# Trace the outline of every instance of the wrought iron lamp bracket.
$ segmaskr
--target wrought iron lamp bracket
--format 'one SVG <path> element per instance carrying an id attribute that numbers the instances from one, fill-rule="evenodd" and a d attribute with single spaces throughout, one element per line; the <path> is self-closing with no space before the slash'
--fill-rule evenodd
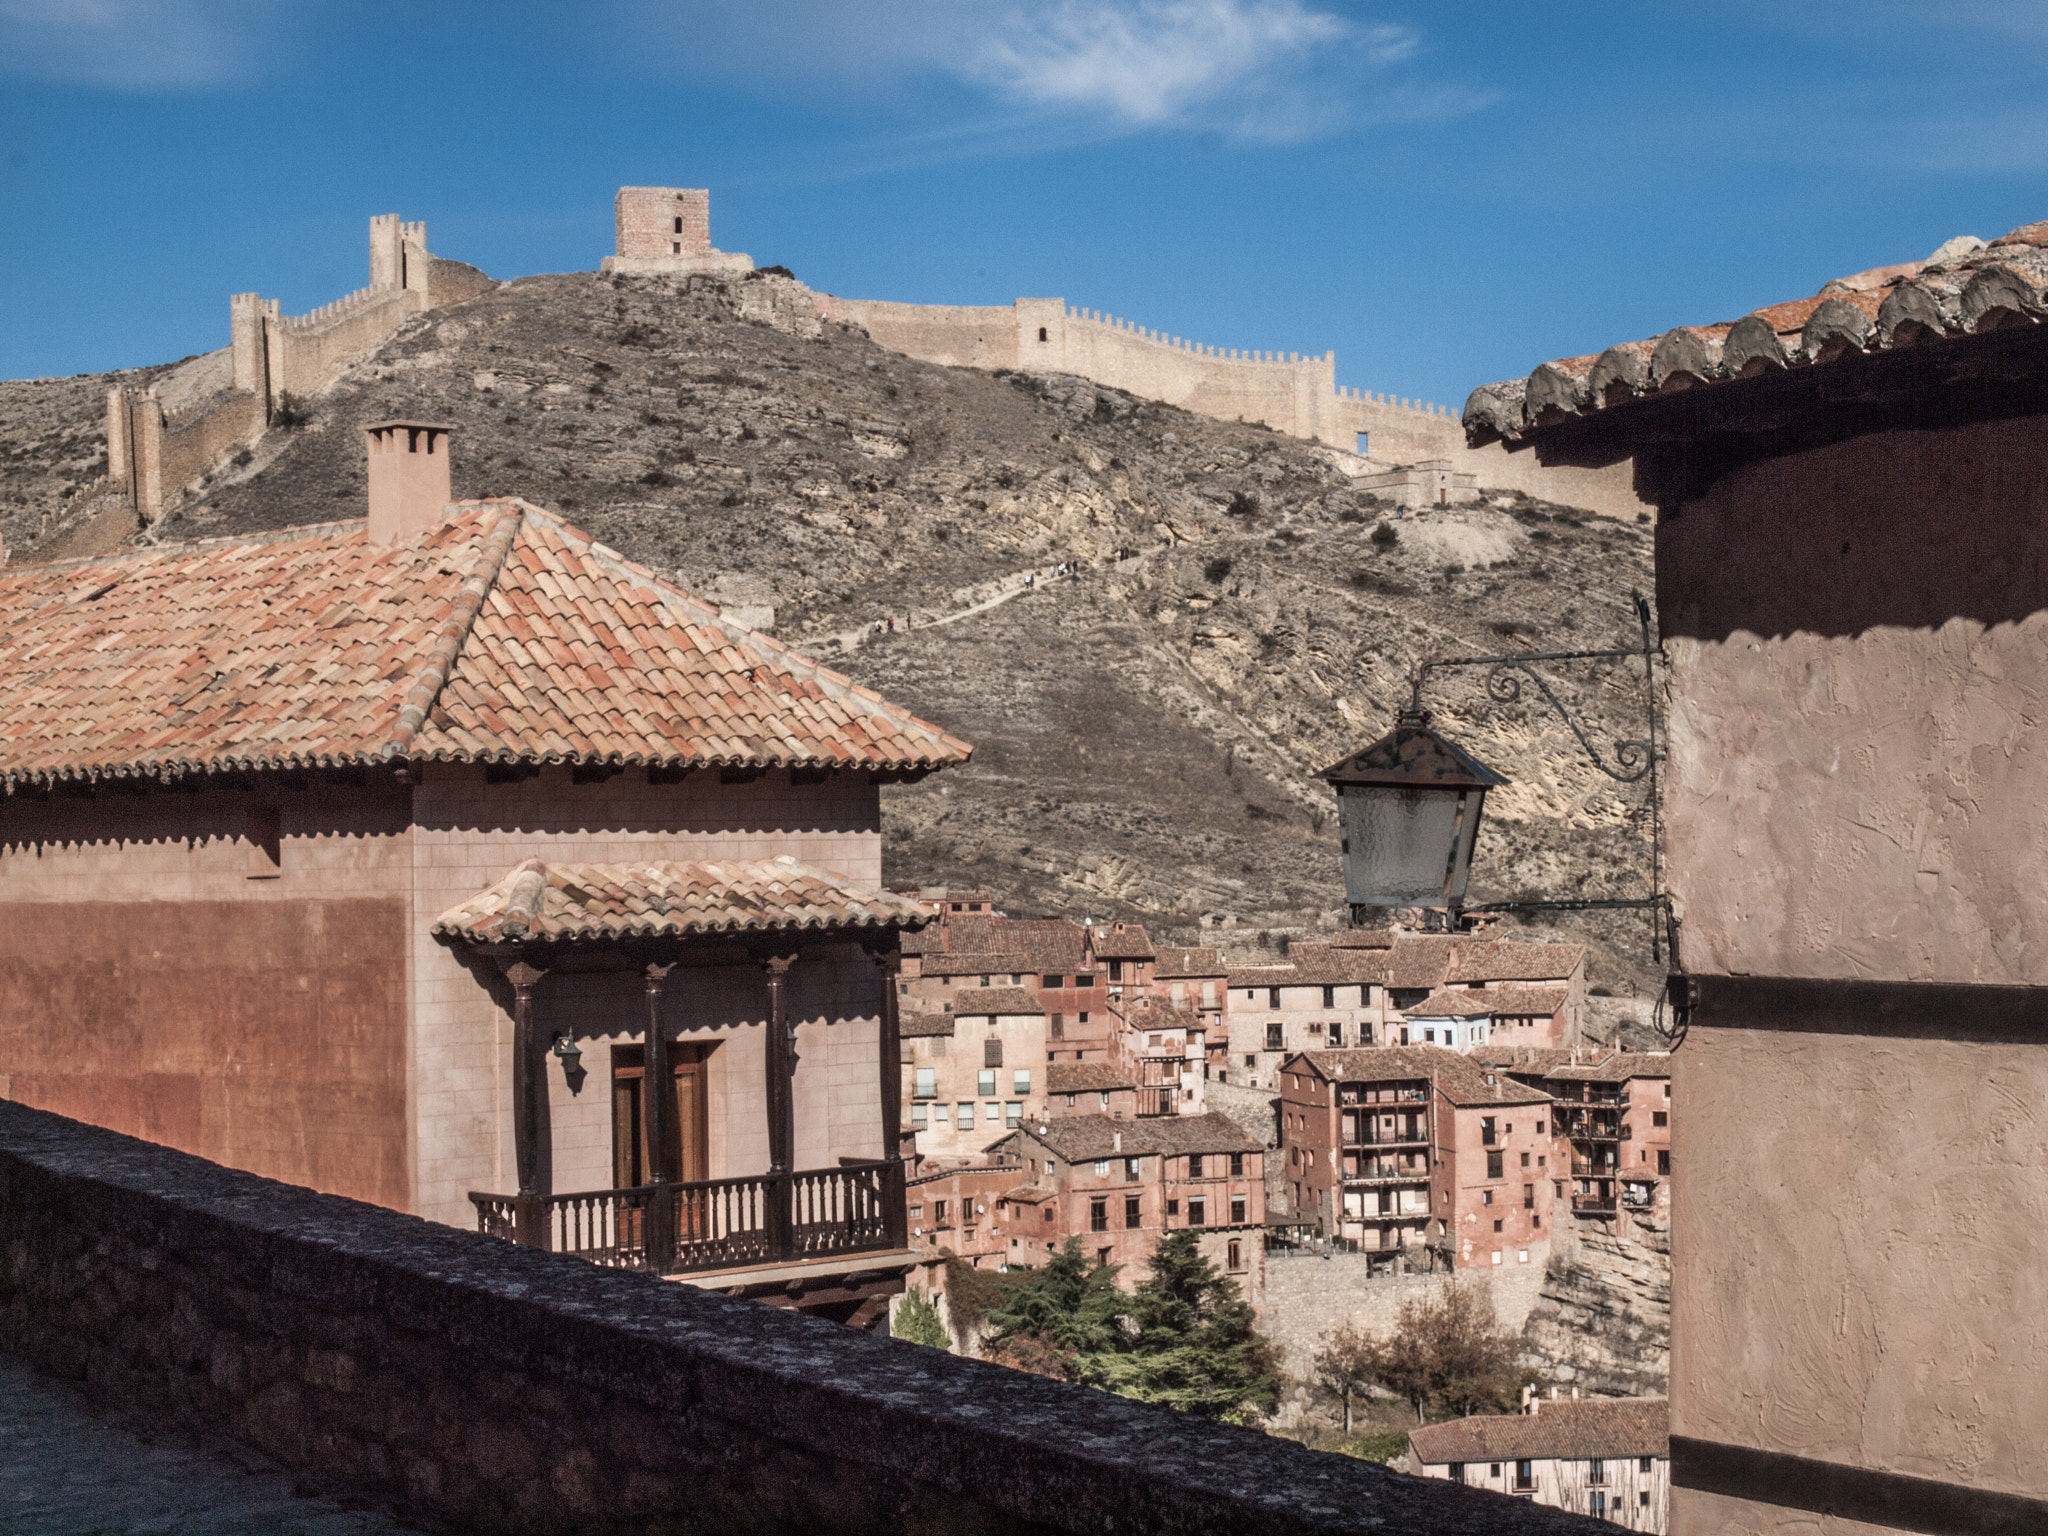
<path id="1" fill-rule="evenodd" d="M 1641 592 L 1630 593 L 1641 631 L 1640 646 L 1564 652 L 1433 658 L 1420 664 L 1413 679 L 1409 715 L 1424 718 L 1423 693 L 1432 672 L 1456 668 L 1489 667 L 1485 686 L 1489 699 L 1501 705 L 1520 701 L 1525 678 L 1534 683 L 1548 705 L 1567 726 L 1594 768 L 1623 785 L 1649 781 L 1652 839 L 1649 895 L 1638 898 L 1503 901 L 1462 907 L 1461 912 L 1490 913 L 1521 911 L 1652 910 L 1652 954 L 1661 959 L 1667 932 L 1676 964 L 1678 923 L 1668 894 L 1661 888 L 1661 821 L 1657 773 L 1660 758 L 1655 695 L 1655 670 L 1659 653 L 1652 638 L 1650 604 Z M 1641 659 L 1645 736 L 1614 739 L 1610 762 L 1535 664 Z"/>

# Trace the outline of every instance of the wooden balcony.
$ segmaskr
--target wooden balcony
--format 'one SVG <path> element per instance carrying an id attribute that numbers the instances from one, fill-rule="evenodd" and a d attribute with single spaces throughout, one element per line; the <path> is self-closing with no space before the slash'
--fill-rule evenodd
<path id="1" fill-rule="evenodd" d="M 669 1183 L 532 1198 L 471 1192 L 480 1232 L 577 1257 L 599 1265 L 671 1275 L 750 1266 L 796 1263 L 903 1248 L 907 1221 L 902 1162 L 889 1159 L 824 1169 L 685 1183 Z"/>

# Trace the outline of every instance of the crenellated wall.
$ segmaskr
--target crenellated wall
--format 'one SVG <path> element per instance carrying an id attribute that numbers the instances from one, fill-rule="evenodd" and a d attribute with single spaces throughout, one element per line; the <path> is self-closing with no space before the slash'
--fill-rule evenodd
<path id="1" fill-rule="evenodd" d="M 947 306 L 850 299 L 817 292 L 812 297 L 822 318 L 861 325 L 878 345 L 940 365 L 1068 373 L 1213 418 L 1262 424 L 1292 436 L 1361 451 L 1380 464 L 1411 465 L 1430 460 L 1447 461 L 1449 473 L 1471 476 L 1481 489 L 1515 490 L 1613 516 L 1632 517 L 1648 509 L 1635 495 L 1628 463 L 1598 470 L 1545 468 L 1530 455 L 1468 446 L 1457 413 L 1441 404 L 1336 386 L 1334 351 L 1319 356 L 1217 347 L 1164 333 L 1053 298 L 1021 298 L 1006 306 Z"/>
<path id="2" fill-rule="evenodd" d="M 227 457 L 260 439 L 284 393 L 304 399 L 317 394 L 391 337 L 410 317 L 442 304 L 458 302 L 492 286 L 489 279 L 472 267 L 434 257 L 427 251 L 425 223 L 401 221 L 394 213 L 369 220 L 370 285 L 301 316 L 283 316 L 278 302 L 253 293 L 232 294 L 225 383 L 212 366 L 222 358 L 219 352 L 180 366 L 146 392 L 119 386 L 109 392 L 107 412 L 108 477 L 146 523 L 160 519 Z"/>

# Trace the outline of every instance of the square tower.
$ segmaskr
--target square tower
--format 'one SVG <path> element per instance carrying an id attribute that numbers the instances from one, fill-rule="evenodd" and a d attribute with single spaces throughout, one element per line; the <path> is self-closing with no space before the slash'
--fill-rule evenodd
<path id="1" fill-rule="evenodd" d="M 641 258 L 703 255 L 711 250 L 709 230 L 709 190 L 622 186 L 615 198 L 615 254 L 622 257 Z"/>
<path id="2" fill-rule="evenodd" d="M 752 270 L 752 260 L 744 254 L 717 252 L 709 241 L 709 190 L 653 187 L 621 187 L 615 198 L 615 253 L 601 264 L 604 272 L 675 273 Z"/>

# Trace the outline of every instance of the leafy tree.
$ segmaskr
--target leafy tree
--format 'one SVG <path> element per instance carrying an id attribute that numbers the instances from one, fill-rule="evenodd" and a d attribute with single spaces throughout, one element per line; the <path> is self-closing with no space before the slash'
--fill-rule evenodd
<path id="1" fill-rule="evenodd" d="M 1458 1415 L 1510 1409 L 1527 1377 L 1515 1366 L 1516 1340 L 1499 1328 L 1490 1298 L 1481 1286 L 1454 1282 L 1433 1298 L 1416 1297 L 1404 1302 L 1393 1334 L 1370 1342 L 1358 1361 L 1368 1379 L 1412 1402 L 1420 1423 L 1430 1403 Z"/>
<path id="2" fill-rule="evenodd" d="M 891 1336 L 908 1342 L 951 1352 L 951 1341 L 937 1308 L 922 1291 L 913 1287 L 908 1289 L 891 1322 Z"/>
<path id="3" fill-rule="evenodd" d="M 1082 1357 L 1082 1378 L 1136 1400 L 1160 1403 L 1205 1417 L 1238 1420 L 1263 1414 L 1278 1402 L 1278 1386 L 1271 1347 L 1254 1332 L 1254 1310 L 1242 1300 L 1238 1286 L 1199 1253 L 1194 1233 L 1184 1230 L 1165 1237 L 1151 1259 L 1149 1276 L 1124 1303 L 1117 1349 Z"/>
<path id="4" fill-rule="evenodd" d="M 1312 1361 L 1315 1385 L 1341 1401 L 1344 1433 L 1348 1436 L 1353 1432 L 1353 1400 L 1377 1379 L 1379 1342 L 1370 1334 L 1351 1324 L 1347 1324 L 1326 1337 Z"/>
<path id="5" fill-rule="evenodd" d="M 1015 1368 L 1064 1380 L 1081 1379 L 1081 1358 L 1117 1347 L 1118 1315 L 1124 1299 L 1116 1286 L 1117 1266 L 1090 1265 L 1078 1237 L 1071 1237 L 1046 1265 L 1019 1278 L 1012 1272 L 1007 1293 L 984 1314 L 982 1321 L 992 1340 L 992 1358 Z"/>

